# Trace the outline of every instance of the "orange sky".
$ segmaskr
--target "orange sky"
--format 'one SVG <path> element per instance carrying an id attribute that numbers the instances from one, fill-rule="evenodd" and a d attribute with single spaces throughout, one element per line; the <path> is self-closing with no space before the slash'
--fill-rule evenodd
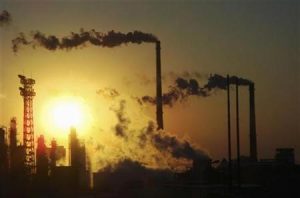
<path id="1" fill-rule="evenodd" d="M 89 110 L 92 121 L 82 134 L 85 140 L 107 138 L 103 133 L 109 133 L 116 122 L 115 115 L 108 109 L 112 105 L 116 105 L 117 101 L 110 101 L 97 95 L 96 91 L 104 87 L 114 87 L 121 93 L 121 97 L 129 101 L 129 112 L 137 127 L 141 127 L 150 119 L 155 119 L 155 109 L 151 107 L 140 107 L 131 100 L 131 96 L 154 95 L 155 85 L 142 83 L 141 76 L 153 79 L 155 70 L 155 48 L 154 44 L 131 45 L 108 49 L 91 46 L 76 50 L 51 52 L 41 48 L 22 47 L 17 55 L 11 51 L 11 39 L 15 38 L 19 32 L 29 33 L 33 30 L 39 30 L 48 34 L 54 34 L 59 36 L 68 35 L 70 31 L 77 32 L 80 28 L 93 29 L 105 32 L 113 29 L 124 32 L 139 30 L 157 35 L 162 43 L 162 60 L 163 72 L 166 76 L 170 71 L 180 75 L 186 71 L 196 71 L 205 75 L 215 73 L 236 75 L 253 80 L 256 84 L 256 104 L 258 147 L 259 158 L 273 158 L 276 147 L 295 147 L 299 163 L 300 149 L 299 141 L 300 137 L 299 58 L 299 16 L 297 12 L 300 6 L 288 1 L 284 3 L 246 3 L 206 1 L 185 3 L 178 1 L 174 3 L 162 2 L 115 2 L 90 1 L 86 2 L 66 0 L 54 3 L 42 2 L 1 1 L 0 8 L 8 10 L 14 19 L 9 26 L 0 28 L 0 108 L 0 124 L 8 125 L 10 117 L 17 116 L 21 132 L 22 118 L 22 100 L 18 90 L 19 84 L 17 75 L 21 73 L 36 79 L 35 89 L 37 93 L 34 103 L 35 134 L 45 134 L 49 139 L 57 136 L 58 131 L 53 132 L 54 128 L 45 123 L 45 108 L 50 101 L 67 96 L 82 100 Z M 178 104 L 171 108 L 165 108 L 164 113 L 166 130 L 191 140 L 209 153 L 216 160 L 226 155 L 226 94 L 221 91 L 208 98 L 194 98 L 183 104 Z M 241 88 L 241 123 L 242 155 L 248 155 L 248 95 L 247 88 Z M 172 82 L 169 77 L 164 82 L 164 92 Z"/>

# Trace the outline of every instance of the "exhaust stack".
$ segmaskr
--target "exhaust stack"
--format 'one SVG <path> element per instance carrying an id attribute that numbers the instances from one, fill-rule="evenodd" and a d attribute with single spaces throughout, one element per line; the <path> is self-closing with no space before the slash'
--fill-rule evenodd
<path id="1" fill-rule="evenodd" d="M 232 188 L 232 167 L 231 150 L 231 125 L 230 108 L 230 78 L 228 74 L 227 76 L 227 109 L 228 127 L 228 160 L 228 184 L 229 192 L 231 192 Z"/>
<path id="2" fill-rule="evenodd" d="M 160 45 L 160 41 L 157 41 L 156 44 L 156 99 L 157 97 L 156 104 L 156 116 L 158 128 L 158 130 L 164 128 L 163 123 L 163 112 L 162 95 L 162 91 L 161 74 L 161 56 L 160 52 L 161 48 Z"/>
<path id="3" fill-rule="evenodd" d="M 255 95 L 254 91 L 255 91 L 254 83 L 250 83 L 252 84 L 249 84 L 249 101 L 250 113 L 249 118 L 250 118 L 249 122 L 250 128 L 250 157 L 253 161 L 257 161 L 257 149 L 256 132 L 256 126 L 255 109 Z"/>

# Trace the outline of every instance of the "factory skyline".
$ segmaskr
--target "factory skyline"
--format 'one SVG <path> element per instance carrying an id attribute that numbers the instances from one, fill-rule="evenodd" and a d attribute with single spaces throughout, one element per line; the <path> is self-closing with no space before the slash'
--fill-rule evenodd
<path id="1" fill-rule="evenodd" d="M 0 128 L 0 172 L 1 176 L 0 185 L 0 194 L 5 197 L 25 195 L 39 197 L 48 192 L 52 197 L 63 196 L 85 196 L 89 195 L 100 196 L 108 193 L 117 197 L 124 193 L 128 195 L 134 191 L 143 192 L 142 190 L 154 185 L 158 189 L 167 184 L 170 189 L 181 184 L 186 195 L 185 187 L 192 181 L 197 183 L 208 182 L 208 186 L 215 184 L 221 185 L 213 191 L 198 186 L 199 193 L 224 195 L 237 194 L 246 195 L 250 193 L 260 196 L 264 194 L 259 190 L 269 178 L 264 175 L 259 175 L 262 170 L 266 174 L 273 174 L 273 168 L 284 171 L 288 170 L 293 172 L 283 174 L 282 177 L 294 177 L 297 182 L 299 165 L 295 164 L 295 153 L 293 148 L 277 148 L 273 159 L 258 159 L 257 155 L 255 127 L 255 120 L 254 83 L 250 81 L 245 81 L 236 77 L 222 77 L 216 86 L 224 86 L 227 90 L 228 108 L 228 159 L 214 160 L 200 153 L 195 153 L 189 158 L 190 154 L 181 156 L 192 160 L 192 166 L 180 172 L 176 172 L 176 166 L 174 170 L 162 169 L 150 169 L 126 157 L 118 163 L 114 169 L 109 166 L 103 170 L 93 171 L 85 143 L 79 140 L 75 128 L 71 127 L 68 137 L 69 141 L 68 148 L 58 145 L 54 138 L 47 146 L 45 137 L 41 134 L 37 138 L 37 143 L 33 142 L 33 138 L 25 138 L 34 136 L 34 130 L 29 128 L 34 126 L 32 114 L 34 105 L 32 98 L 25 98 L 37 95 L 32 86 L 36 80 L 19 75 L 20 82 L 24 87 L 20 87 L 20 95 L 24 97 L 23 132 L 23 142 L 18 141 L 18 135 L 17 122 L 14 116 L 10 121 L 10 126 Z M 241 156 L 239 148 L 239 117 L 236 117 L 237 145 L 230 143 L 231 124 L 230 117 L 231 110 L 230 89 L 231 84 L 235 85 L 236 105 L 236 113 L 239 114 L 239 96 L 238 87 L 247 85 L 249 89 L 250 134 L 249 139 L 250 143 L 249 156 Z M 178 149 L 174 152 L 185 152 L 186 143 L 182 144 L 175 139 L 175 145 L 170 145 L 169 149 Z M 57 162 L 62 158 L 68 158 L 68 165 L 58 165 Z M 158 141 L 162 143 L 170 137 L 160 134 L 157 138 L 163 138 Z M 237 155 L 231 153 L 231 147 L 237 146 Z M 123 178 L 124 174 L 131 174 L 131 179 Z M 155 191 L 167 193 L 166 189 Z M 276 192 L 271 185 L 270 189 L 272 193 Z M 176 144 L 180 144 L 178 148 L 173 148 Z M 286 187 L 283 187 L 283 192 L 286 193 Z M 147 177 L 146 182 L 141 178 Z M 147 133 L 152 133 L 150 128 Z"/>
<path id="2" fill-rule="evenodd" d="M 60 1 L 15 1 L 5 0 L 0 2 L 0 132 L 1 170 L 10 186 L 28 182 L 30 190 L 54 192 L 61 184 L 65 193 L 72 193 L 75 184 L 85 186 L 81 193 L 95 195 L 127 189 L 151 189 L 152 183 L 158 189 L 185 194 L 194 182 L 195 188 L 189 193 L 215 194 L 249 192 L 259 192 L 262 188 L 270 189 L 275 196 L 281 189 L 273 186 L 282 186 L 283 192 L 298 183 L 300 156 L 300 114 L 299 103 L 300 99 L 299 18 L 300 3 L 294 0 L 254 1 L 196 1 L 192 0 L 171 2 L 162 0 L 154 1 L 131 1 L 115 0 L 111 2 L 99 0 L 87 1 L 70 0 Z M 285 183 L 272 176 L 276 171 L 289 182 Z M 1 186 L 6 181 L 0 178 L 1 193 L 7 193 Z M 19 180 L 12 181 L 15 175 Z M 129 178 L 124 180 L 115 178 Z"/>
<path id="3" fill-rule="evenodd" d="M 88 45 L 81 49 L 50 52 L 37 46 L 34 48 L 22 46 L 16 55 L 12 50 L 11 42 L 21 31 L 28 37 L 32 31 L 38 30 L 47 36 L 52 35 L 59 37 L 70 35 L 70 31 L 78 33 L 81 28 L 107 33 L 110 29 L 116 32 L 128 32 L 134 30 L 139 30 L 157 35 L 161 41 L 162 93 L 168 92 L 168 86 L 173 84 L 173 76 L 183 76 L 187 73 L 198 74 L 202 77 L 199 81 L 202 85 L 209 73 L 230 74 L 248 78 L 256 82 L 256 117 L 257 133 L 261 140 L 257 142 L 261 157 L 266 158 L 273 155 L 273 150 L 279 145 L 283 147 L 293 146 L 298 151 L 299 127 L 297 120 L 299 116 L 298 103 L 299 99 L 297 58 L 294 53 L 297 48 L 295 38 L 295 23 L 297 17 L 293 3 L 286 3 L 283 7 L 274 2 L 270 8 L 263 4 L 229 3 L 224 7 L 220 4 L 198 3 L 188 3 L 181 7 L 179 2 L 173 5 L 168 16 L 163 14 L 167 4 L 143 3 L 129 5 L 128 12 L 122 9 L 122 3 L 85 3 L 82 9 L 80 2 L 72 3 L 62 17 L 49 15 L 42 4 L 29 3 L 20 8 L 18 3 L 7 2 L 0 5 L 11 14 L 11 23 L 1 27 L 1 36 L 3 44 L 1 50 L 1 103 L 0 123 L 6 126 L 12 115 L 16 115 L 18 120 L 22 120 L 21 113 L 22 103 L 17 96 L 18 80 L 12 77 L 21 73 L 38 81 L 39 96 L 35 97 L 36 105 L 35 113 L 36 133 L 42 133 L 49 139 L 54 132 L 58 139 L 67 145 L 66 135 L 68 128 L 55 126 L 50 110 L 55 102 L 69 100 L 85 105 L 86 122 L 77 127 L 80 134 L 86 136 L 86 141 L 95 135 L 99 139 L 104 138 L 100 131 L 109 131 L 115 124 L 115 115 L 105 106 L 112 106 L 110 101 L 96 94 L 97 90 L 107 87 L 115 88 L 128 102 L 132 96 L 156 95 L 155 82 L 155 44 L 129 45 L 116 48 L 103 49 Z M 226 155 L 224 142 L 226 136 L 227 124 L 224 118 L 226 107 L 223 92 L 219 92 L 211 97 L 198 100 L 194 98 L 185 103 L 164 108 L 164 129 L 180 136 L 187 135 L 217 159 Z M 248 154 L 248 136 L 249 132 L 248 115 L 248 89 L 240 88 L 241 107 L 240 111 L 241 121 L 240 129 L 241 135 L 241 154 Z M 142 107 L 143 117 L 132 118 L 144 123 L 156 117 L 155 107 Z M 64 9 L 65 3 L 56 3 L 50 4 L 49 13 Z M 140 111 L 139 107 L 129 103 L 131 115 Z M 76 10 L 79 9 L 90 17 L 86 18 L 78 18 Z M 98 12 L 96 8 L 108 10 L 111 20 L 106 20 L 106 15 L 102 12 Z M 141 13 L 139 20 L 125 14 L 134 12 Z M 43 17 L 46 23 L 36 20 L 34 13 Z M 196 18 L 197 23 L 192 19 L 193 25 L 189 25 L 186 20 Z M 76 19 L 79 23 L 73 24 L 68 21 Z M 22 20 L 24 15 L 32 20 L 26 21 Z M 282 13 L 275 20 L 274 13 Z M 255 41 L 264 39 L 265 45 Z M 179 15 L 177 22 L 171 19 Z M 69 26 L 61 26 L 60 20 Z M 213 146 L 221 144 L 223 148 Z M 237 57 L 236 50 L 241 55 Z"/>

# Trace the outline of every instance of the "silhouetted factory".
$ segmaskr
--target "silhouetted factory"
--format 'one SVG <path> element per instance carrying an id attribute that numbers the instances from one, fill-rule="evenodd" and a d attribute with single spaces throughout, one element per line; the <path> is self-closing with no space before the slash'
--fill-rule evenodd
<path id="1" fill-rule="evenodd" d="M 295 152 L 293 148 L 277 148 L 273 159 L 264 159 L 258 160 L 257 155 L 255 108 L 254 83 L 249 84 L 249 119 L 250 142 L 249 155 L 240 157 L 239 148 L 239 140 L 237 135 L 237 159 L 231 159 L 231 142 L 228 140 L 230 157 L 226 160 L 194 159 L 192 168 L 182 173 L 176 173 L 169 170 L 161 170 L 145 168 L 141 163 L 125 159 L 113 168 L 109 166 L 93 174 L 93 180 L 91 176 L 91 168 L 85 145 L 79 139 L 75 128 L 70 128 L 69 139 L 69 153 L 63 146 L 57 145 L 55 138 L 48 142 L 41 134 L 34 143 L 33 116 L 33 98 L 35 94 L 33 87 L 35 80 L 20 76 L 22 86 L 20 90 L 24 100 L 23 131 L 23 137 L 18 134 L 16 117 L 11 118 L 9 127 L 0 127 L 0 197 L 81 197 L 99 197 L 105 195 L 112 197 L 193 197 L 200 195 L 204 197 L 231 197 L 236 194 L 247 195 L 251 197 L 283 197 L 290 191 L 296 195 L 300 195 L 298 188 L 300 181 L 300 166 L 295 164 Z M 157 119 L 158 129 L 163 129 L 163 114 L 161 101 L 160 60 L 160 42 L 156 44 L 157 56 Z M 239 110 L 238 95 L 238 81 L 236 87 L 236 105 L 237 115 Z M 61 160 L 68 157 L 69 165 L 61 165 Z M 229 84 L 228 76 L 228 109 L 230 109 Z M 238 133 L 239 120 L 237 116 L 237 130 Z M 228 121 L 230 121 L 230 110 L 228 112 Z M 228 131 L 230 135 L 230 123 Z M 261 190 L 265 189 L 269 190 L 265 192 Z"/>
<path id="2" fill-rule="evenodd" d="M 0 166 L 1 184 L 5 183 L 9 188 L 5 189 L 0 189 L 9 197 L 18 197 L 23 190 L 28 190 L 26 184 L 33 184 L 37 188 L 36 192 L 42 191 L 51 187 L 58 193 L 62 195 L 71 195 L 75 188 L 86 192 L 90 187 L 90 170 L 88 170 L 87 161 L 87 157 L 84 144 L 83 146 L 77 137 L 75 128 L 72 128 L 70 132 L 70 166 L 57 166 L 57 161 L 58 161 L 66 157 L 66 149 L 62 146 L 58 146 L 55 140 L 52 140 L 49 148 L 43 135 L 40 135 L 37 140 L 35 172 L 34 174 L 30 174 L 26 171 L 25 156 L 25 148 L 22 144 L 18 144 L 17 135 L 17 123 L 15 118 L 11 118 L 10 125 L 8 132 L 4 128 L 0 128 Z M 17 191 L 10 189 L 11 188 L 20 190 L 22 191 Z"/>

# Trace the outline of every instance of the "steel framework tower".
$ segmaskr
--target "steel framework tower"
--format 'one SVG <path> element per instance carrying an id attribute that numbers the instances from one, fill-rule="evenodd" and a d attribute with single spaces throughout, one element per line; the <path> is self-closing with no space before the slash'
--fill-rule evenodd
<path id="1" fill-rule="evenodd" d="M 29 175 L 35 173 L 35 163 L 34 142 L 34 134 L 33 113 L 33 98 L 36 94 L 33 88 L 34 83 L 35 85 L 35 80 L 30 78 L 26 78 L 26 77 L 22 75 L 18 75 L 19 79 L 20 77 L 20 82 L 23 86 L 24 87 L 19 87 L 20 91 L 20 94 L 23 98 L 24 103 L 23 124 L 23 142 L 25 150 L 25 165 Z"/>

